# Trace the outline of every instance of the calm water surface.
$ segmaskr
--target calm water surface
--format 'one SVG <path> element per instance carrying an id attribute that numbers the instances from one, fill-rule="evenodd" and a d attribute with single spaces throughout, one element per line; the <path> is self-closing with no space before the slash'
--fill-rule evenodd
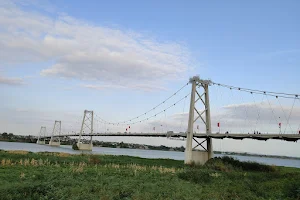
<path id="1" fill-rule="evenodd" d="M 184 152 L 165 151 L 153 150 L 129 149 L 112 148 L 100 147 L 93 147 L 92 151 L 74 151 L 70 145 L 63 145 L 59 147 L 53 147 L 46 145 L 41 145 L 29 143 L 5 142 L 0 142 L 0 149 L 7 150 L 22 150 L 34 152 L 62 152 L 74 154 L 79 154 L 83 152 L 86 153 L 97 154 L 118 155 L 122 155 L 135 156 L 145 158 L 162 158 L 178 160 L 184 160 Z M 242 161 L 253 161 L 266 164 L 273 165 L 281 166 L 294 167 L 300 168 L 300 160 L 292 159 L 271 158 L 255 156 L 249 156 L 229 155 Z M 224 156 L 219 154 L 215 154 L 215 156 Z"/>

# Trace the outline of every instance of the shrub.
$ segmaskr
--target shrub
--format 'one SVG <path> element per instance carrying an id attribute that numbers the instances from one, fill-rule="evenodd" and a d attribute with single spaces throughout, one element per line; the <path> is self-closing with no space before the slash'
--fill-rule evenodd
<path id="1" fill-rule="evenodd" d="M 229 172 L 234 170 L 233 166 L 230 164 L 224 162 L 219 158 L 213 158 L 211 159 L 207 162 L 205 163 L 205 167 L 207 167 L 207 168 L 216 170 L 220 171 Z"/>
<path id="2" fill-rule="evenodd" d="M 214 168 L 214 169 L 224 171 L 232 169 L 242 170 L 249 171 L 271 172 L 277 171 L 276 170 L 276 168 L 272 166 L 267 165 L 255 162 L 243 162 L 236 159 L 232 157 L 225 156 L 223 157 L 217 157 L 210 160 L 206 163 L 206 166 Z M 224 166 L 222 164 L 223 162 Z"/>
<path id="3" fill-rule="evenodd" d="M 291 179 L 293 180 L 289 180 L 287 184 L 285 185 L 284 192 L 285 196 L 291 198 L 296 199 L 300 199 L 300 180 Z"/>
<path id="4" fill-rule="evenodd" d="M 75 150 L 79 150 L 78 145 L 77 147 L 77 143 L 75 143 L 72 145 L 72 149 Z"/>
<path id="5" fill-rule="evenodd" d="M 205 170 L 201 169 L 186 169 L 185 171 L 178 173 L 178 177 L 181 179 L 188 181 L 189 181 L 200 184 L 203 183 L 208 183 L 211 179 L 209 172 Z"/>

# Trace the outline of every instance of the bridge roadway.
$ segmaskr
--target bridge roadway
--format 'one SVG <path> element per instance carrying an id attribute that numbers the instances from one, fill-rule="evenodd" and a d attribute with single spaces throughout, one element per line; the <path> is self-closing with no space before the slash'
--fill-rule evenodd
<path id="1" fill-rule="evenodd" d="M 300 139 L 300 134 L 271 134 L 273 133 L 265 134 L 249 134 L 231 133 L 227 134 L 223 133 L 214 133 L 210 134 L 200 133 L 194 133 L 194 137 L 199 138 L 207 138 L 222 139 L 226 138 L 242 140 L 243 139 L 249 139 L 262 140 L 275 139 L 289 141 L 296 141 Z M 136 133 L 96 133 L 92 134 L 82 134 L 82 136 L 113 136 L 120 137 L 118 136 L 127 137 L 168 137 L 177 138 L 181 137 L 185 138 L 187 133 Z M 80 135 L 78 134 L 67 134 L 63 135 L 58 136 L 60 137 L 75 137 Z M 49 138 L 52 136 L 47 136 L 44 138 Z"/>

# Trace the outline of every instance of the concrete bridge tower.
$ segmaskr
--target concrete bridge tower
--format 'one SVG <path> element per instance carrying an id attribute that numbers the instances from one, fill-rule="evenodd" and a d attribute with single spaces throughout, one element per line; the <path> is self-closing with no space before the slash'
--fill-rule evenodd
<path id="1" fill-rule="evenodd" d="M 81 135 L 86 134 L 93 134 L 93 123 L 94 115 L 93 111 L 91 111 L 85 110 L 81 128 L 77 144 L 78 149 L 81 150 L 92 150 L 93 145 L 92 140 L 92 136 L 87 136 L 86 138 Z"/>
<path id="2" fill-rule="evenodd" d="M 191 164 L 193 163 L 199 165 L 203 165 L 208 160 L 213 157 L 212 139 L 208 137 L 202 142 L 197 141 L 197 139 L 193 137 L 194 131 L 194 124 L 197 120 L 201 120 L 204 125 L 206 130 L 206 134 L 211 134 L 211 119 L 210 115 L 209 94 L 209 87 L 211 84 L 211 80 L 203 80 L 198 77 L 199 76 L 195 76 L 189 79 L 191 84 L 192 84 L 192 88 L 189 113 L 188 126 L 186 145 L 185 156 L 185 164 Z M 204 151 L 195 150 L 198 146 L 202 147 Z M 193 146 L 193 140 L 198 144 L 194 147 Z M 197 107 L 197 102 L 201 102 L 201 106 Z M 203 106 L 203 109 L 198 109 Z M 206 143 L 206 149 L 205 147 L 204 143 Z M 198 116 L 195 118 L 195 114 Z"/>
<path id="3" fill-rule="evenodd" d="M 46 127 L 42 126 L 40 130 L 37 142 L 37 144 L 45 144 L 46 129 Z"/>
<path id="4" fill-rule="evenodd" d="M 60 146 L 60 142 L 61 126 L 61 121 L 55 121 L 52 133 L 51 138 L 49 142 L 49 145 L 52 146 Z"/>

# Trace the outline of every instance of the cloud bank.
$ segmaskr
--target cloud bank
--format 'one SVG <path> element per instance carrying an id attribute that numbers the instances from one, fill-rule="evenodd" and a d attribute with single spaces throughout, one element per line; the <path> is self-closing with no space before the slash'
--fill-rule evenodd
<path id="1" fill-rule="evenodd" d="M 0 58 L 4 64 L 32 62 L 47 62 L 51 63 L 46 69 L 41 70 L 41 75 L 46 76 L 70 78 L 85 81 L 95 81 L 101 85 L 115 85 L 132 88 L 145 88 L 141 83 L 155 86 L 152 89 L 160 89 L 156 86 L 167 80 L 175 80 L 185 75 L 188 70 L 191 63 L 189 53 L 185 45 L 177 42 L 159 41 L 150 36 L 125 29 L 112 28 L 86 22 L 72 17 L 65 14 L 61 14 L 54 17 L 50 17 L 40 12 L 35 12 L 26 10 L 20 5 L 8 0 L 4 0 L 0 5 Z"/>
<path id="2" fill-rule="evenodd" d="M 13 86 L 24 85 L 25 83 L 23 79 L 21 78 L 9 77 L 5 77 L 0 75 L 0 85 L 9 85 Z"/>

